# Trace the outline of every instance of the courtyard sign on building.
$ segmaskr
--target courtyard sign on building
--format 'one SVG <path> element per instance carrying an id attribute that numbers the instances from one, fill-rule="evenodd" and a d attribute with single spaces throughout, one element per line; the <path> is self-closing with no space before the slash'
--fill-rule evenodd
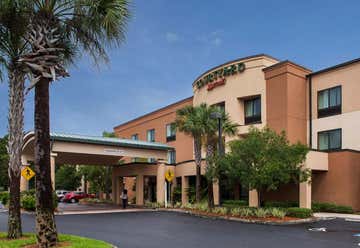
<path id="1" fill-rule="evenodd" d="M 195 84 L 197 88 L 198 89 L 203 88 L 202 87 L 207 85 L 208 86 L 208 90 L 212 90 L 212 89 L 221 85 L 224 85 L 226 81 L 226 78 L 235 74 L 244 72 L 246 67 L 244 63 L 236 63 L 238 64 L 234 64 L 227 66 L 222 67 L 212 72 L 207 74 L 198 80 Z"/>

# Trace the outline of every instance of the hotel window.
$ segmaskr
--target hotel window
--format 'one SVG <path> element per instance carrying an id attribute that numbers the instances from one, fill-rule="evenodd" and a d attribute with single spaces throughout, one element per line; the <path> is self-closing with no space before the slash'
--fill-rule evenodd
<path id="1" fill-rule="evenodd" d="M 169 151 L 168 154 L 168 164 L 175 164 L 176 162 L 176 152 L 174 151 Z"/>
<path id="2" fill-rule="evenodd" d="M 261 122 L 261 97 L 257 97 L 255 98 L 254 98 L 247 100 L 244 101 L 245 123 L 245 125 L 251 124 L 253 123 L 257 123 Z"/>
<path id="3" fill-rule="evenodd" d="M 336 129 L 334 130 L 330 130 L 326 131 L 318 132 L 318 149 L 321 150 L 334 150 L 341 149 L 342 145 L 342 130 L 340 129 Z"/>
<path id="4" fill-rule="evenodd" d="M 175 123 L 170 123 L 172 124 L 167 124 L 166 127 L 166 141 L 168 142 L 177 140 L 176 139 L 176 127 Z"/>
<path id="5" fill-rule="evenodd" d="M 150 142 L 155 142 L 155 129 L 150 129 L 152 130 L 148 130 L 147 133 L 147 141 Z"/>
<path id="6" fill-rule="evenodd" d="M 320 91 L 318 91 L 318 118 L 334 115 L 339 114 L 341 114 L 341 86 L 331 88 Z"/>
<path id="7" fill-rule="evenodd" d="M 133 134 L 131 137 L 132 140 L 138 140 L 138 134 Z"/>

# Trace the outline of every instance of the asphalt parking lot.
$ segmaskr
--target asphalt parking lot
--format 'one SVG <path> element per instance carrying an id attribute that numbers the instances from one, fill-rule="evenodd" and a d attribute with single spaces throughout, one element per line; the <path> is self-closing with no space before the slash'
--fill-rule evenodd
<path id="1" fill-rule="evenodd" d="M 56 216 L 59 231 L 63 233 L 79 235 L 107 241 L 123 248 L 156 248 L 163 247 L 182 248 L 186 247 L 193 248 L 225 248 L 229 247 L 250 248 L 258 248 L 269 247 L 280 248 L 285 247 L 300 248 L 344 248 L 359 247 L 360 238 L 355 236 L 360 232 L 360 223 L 341 220 L 322 221 L 314 224 L 308 224 L 288 226 L 276 226 L 249 224 L 220 220 L 208 219 L 190 216 L 184 214 L 165 212 L 139 212 L 135 213 L 122 213 Z M 34 216 L 29 214 L 23 214 L 23 221 L 24 232 L 34 232 Z M 7 213 L 0 213 L 0 231 L 5 231 L 7 222 Z M 319 228 L 324 227 L 327 231 L 309 231 L 309 228 Z"/>

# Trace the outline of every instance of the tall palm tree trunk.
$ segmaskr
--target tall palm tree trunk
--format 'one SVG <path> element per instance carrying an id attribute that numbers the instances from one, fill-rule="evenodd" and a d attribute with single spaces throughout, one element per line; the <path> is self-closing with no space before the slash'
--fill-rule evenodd
<path id="1" fill-rule="evenodd" d="M 201 194 L 200 196 L 201 188 L 201 159 L 201 143 L 200 138 L 196 138 L 195 136 L 194 141 L 194 149 L 195 155 L 196 173 L 196 189 L 195 187 L 196 195 L 196 202 L 199 203 L 200 203 L 201 199 Z"/>
<path id="2" fill-rule="evenodd" d="M 38 244 L 40 248 L 55 247 L 57 242 L 57 233 L 54 215 L 53 196 L 51 178 L 50 155 L 50 139 L 49 116 L 49 89 L 50 79 L 43 78 L 35 85 L 35 124 L 34 122 L 35 130 L 35 162 L 36 184 L 36 231 Z"/>
<path id="3" fill-rule="evenodd" d="M 25 87 L 24 83 L 25 81 L 23 73 L 15 69 L 14 65 L 10 65 L 9 74 L 9 113 L 8 118 L 9 138 L 8 142 L 9 164 L 8 170 L 10 187 L 9 216 L 8 214 L 8 239 L 16 239 L 22 236 L 21 216 L 20 209 L 20 189 L 21 167 L 21 156 L 23 140 L 23 133 L 24 117 L 23 113 L 24 109 L 24 91 Z"/>
<path id="4" fill-rule="evenodd" d="M 208 206 L 210 209 L 214 208 L 214 200 L 213 183 L 213 179 L 209 180 L 208 181 Z M 208 159 L 212 157 L 213 157 L 214 151 L 214 147 L 212 144 L 208 143 L 207 142 L 206 151 L 206 155 L 207 161 L 206 159 L 206 164 L 207 168 L 209 165 L 210 167 Z"/>

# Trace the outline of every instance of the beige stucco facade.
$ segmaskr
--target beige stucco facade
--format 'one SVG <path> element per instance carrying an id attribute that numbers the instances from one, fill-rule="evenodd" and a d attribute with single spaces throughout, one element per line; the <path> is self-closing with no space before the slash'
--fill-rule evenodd
<path id="1" fill-rule="evenodd" d="M 260 96 L 261 102 L 261 121 L 252 125 L 259 128 L 267 126 L 278 132 L 285 131 L 290 142 L 311 143 L 314 150 L 310 151 L 303 167 L 312 170 L 313 175 L 310 181 L 296 185 L 288 185 L 283 187 L 277 192 L 270 192 L 265 194 L 265 199 L 298 200 L 301 207 L 311 207 L 311 202 L 326 199 L 318 192 L 323 192 L 324 188 L 337 190 L 338 182 L 324 179 L 332 177 L 330 171 L 335 166 L 334 161 L 345 161 L 350 168 L 354 168 L 357 156 L 348 157 L 359 149 L 360 139 L 356 128 L 360 123 L 360 101 L 354 93 L 360 91 L 360 85 L 356 82 L 360 75 L 360 63 L 349 63 L 342 66 L 324 71 L 313 73 L 309 69 L 290 61 L 281 61 L 266 55 L 257 55 L 231 61 L 215 67 L 205 72 L 195 79 L 192 85 L 193 93 L 191 100 L 183 101 L 174 104 L 134 120 L 116 127 L 115 131 L 119 137 L 129 137 L 133 134 L 152 128 L 163 130 L 165 124 L 175 119 L 175 109 L 191 104 L 195 106 L 205 103 L 209 105 L 222 104 L 233 122 L 239 123 L 238 136 L 231 138 L 227 137 L 226 142 L 236 138 L 241 138 L 247 133 L 250 126 L 244 124 L 244 101 L 250 98 Z M 193 142 L 191 138 L 177 133 L 178 138 L 172 143 L 176 148 L 177 157 L 174 166 L 174 172 L 182 186 L 182 203 L 187 202 L 186 188 L 189 187 L 189 179 L 195 175 L 195 165 L 193 159 Z M 317 119 L 317 91 L 338 85 L 342 85 L 342 113 L 338 115 Z M 327 152 L 317 150 L 317 132 L 336 128 L 342 128 L 342 149 L 352 149 L 347 153 L 341 153 L 336 156 L 343 159 L 334 160 L 335 156 Z M 354 197 L 354 190 L 349 189 L 350 194 L 340 201 L 337 195 L 326 197 L 327 202 L 348 203 L 357 208 L 357 203 L 350 200 Z M 257 191 L 249 191 L 249 204 L 253 206 L 258 204 Z M 159 141 L 166 142 L 162 136 L 164 132 L 160 131 Z M 202 165 L 202 174 L 205 170 L 205 165 Z M 310 77 L 312 81 L 310 90 Z M 323 189 L 318 189 L 320 184 Z M 309 96 L 311 90 L 311 102 Z M 322 183 L 317 182 L 321 179 Z"/>

